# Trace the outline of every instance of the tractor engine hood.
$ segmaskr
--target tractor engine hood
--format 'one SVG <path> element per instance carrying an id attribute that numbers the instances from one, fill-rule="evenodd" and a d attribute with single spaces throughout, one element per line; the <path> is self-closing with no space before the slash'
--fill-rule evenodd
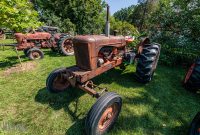
<path id="1" fill-rule="evenodd" d="M 75 53 L 76 61 L 77 66 L 83 69 L 88 70 L 92 70 L 97 68 L 97 60 L 98 54 L 101 48 L 106 46 L 119 47 L 124 47 L 126 44 L 125 38 L 122 36 L 108 36 L 110 37 L 95 35 L 87 35 L 85 36 L 76 36 L 73 40 L 74 49 Z"/>
<path id="2" fill-rule="evenodd" d="M 36 32 L 34 33 L 23 34 L 21 33 L 15 33 L 15 37 L 18 43 L 21 43 L 24 39 L 27 40 L 38 40 L 42 39 L 40 40 L 45 39 L 50 39 L 51 35 L 50 33 L 42 32 Z"/>

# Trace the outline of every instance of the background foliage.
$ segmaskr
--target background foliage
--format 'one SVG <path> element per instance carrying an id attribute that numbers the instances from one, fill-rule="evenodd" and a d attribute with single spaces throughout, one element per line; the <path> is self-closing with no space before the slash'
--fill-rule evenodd
<path id="1" fill-rule="evenodd" d="M 138 0 L 138 4 L 120 10 L 110 17 L 111 21 L 111 35 L 115 29 L 117 30 L 119 35 L 131 35 L 138 37 L 141 35 L 148 35 L 154 41 L 162 44 L 161 62 L 170 65 L 174 65 L 177 63 L 184 63 L 189 64 L 196 58 L 200 56 L 200 6 L 200 0 L 194 0 Z M 61 32 L 69 32 L 72 34 L 100 34 L 104 33 L 106 12 L 105 11 L 106 3 L 102 0 L 52 0 L 30 0 L 32 1 L 24 0 L 2 0 L 0 3 L 0 10 L 1 14 L 0 19 L 0 27 L 5 27 L 15 31 L 21 31 L 26 28 L 30 27 L 34 28 L 42 24 L 39 22 L 44 22 L 45 25 L 60 27 Z"/>
<path id="2" fill-rule="evenodd" d="M 42 24 L 39 22 L 37 17 L 38 15 L 37 11 L 34 10 L 33 5 L 29 0 L 1 0 L 0 3 L 0 14 L 1 12 L 0 19 L 0 27 L 8 28 L 15 31 L 16 32 L 22 31 L 24 29 L 30 27 L 35 28 Z"/>
<path id="3" fill-rule="evenodd" d="M 90 34 L 97 33 L 101 33 L 102 30 L 104 25 L 102 24 L 103 16 L 101 15 L 103 10 L 104 3 L 100 0 L 76 0 L 78 1 L 71 0 L 65 1 L 67 0 L 48 0 L 48 2 L 45 0 L 35 0 L 33 2 L 37 11 L 40 12 L 40 17 L 43 21 L 49 25 L 56 25 L 60 26 L 63 30 L 61 31 L 75 31 L 79 34 L 86 34 L 84 33 Z M 71 24 L 69 25 L 67 27 L 67 24 Z"/>
<path id="4" fill-rule="evenodd" d="M 200 56 L 200 36 L 199 38 L 200 32 L 200 0 L 159 0 L 161 1 L 155 0 L 140 0 L 138 4 L 121 10 L 115 13 L 114 17 L 119 20 L 126 21 L 136 26 L 141 32 L 145 33 L 150 36 L 153 41 L 159 42 L 162 46 L 161 61 L 166 64 L 173 65 L 183 63 L 190 64 L 195 59 Z"/>
<path id="5" fill-rule="evenodd" d="M 104 1 L 100 0 L 79 0 L 75 1 L 71 0 L 67 1 L 63 0 L 49 0 L 47 3 L 46 0 L 35 0 L 33 2 L 37 11 L 40 12 L 40 19 L 48 25 L 54 25 L 58 26 L 63 29 L 61 30 L 64 32 L 69 31 L 74 32 L 78 34 L 100 34 L 104 33 L 106 12 L 105 10 L 106 4 Z M 129 34 L 133 34 L 137 33 L 137 31 L 135 27 L 131 24 L 126 21 L 118 21 L 111 17 L 111 31 L 118 30 L 120 34 L 124 35 Z"/>

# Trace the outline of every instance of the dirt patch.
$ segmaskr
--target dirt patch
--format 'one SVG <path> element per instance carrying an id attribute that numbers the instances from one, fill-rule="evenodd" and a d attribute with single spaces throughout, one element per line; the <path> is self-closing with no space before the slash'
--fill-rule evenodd
<path id="1" fill-rule="evenodd" d="M 37 63 L 33 61 L 29 61 L 31 62 L 27 62 L 20 64 L 18 64 L 10 68 L 6 69 L 3 73 L 5 76 L 9 75 L 13 73 L 17 73 L 21 72 L 34 70 L 37 66 Z"/>

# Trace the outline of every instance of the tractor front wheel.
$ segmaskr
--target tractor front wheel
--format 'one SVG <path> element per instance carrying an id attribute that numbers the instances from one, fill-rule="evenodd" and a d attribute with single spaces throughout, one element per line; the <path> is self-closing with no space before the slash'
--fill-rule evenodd
<path id="1" fill-rule="evenodd" d="M 57 69 L 51 72 L 48 77 L 46 81 L 46 87 L 49 92 L 53 93 L 57 93 L 62 92 L 64 91 L 70 87 L 70 84 L 67 79 L 64 78 L 64 73 L 66 70 L 66 68 L 61 68 Z"/>
<path id="2" fill-rule="evenodd" d="M 86 133 L 89 135 L 101 135 L 105 133 L 113 126 L 117 119 L 121 110 L 122 102 L 122 101 L 121 97 L 117 94 L 113 92 L 107 92 L 97 100 L 97 102 L 93 105 L 88 114 L 86 119 L 85 124 Z"/>
<path id="3" fill-rule="evenodd" d="M 195 63 L 192 64 L 187 73 L 184 80 L 183 84 L 186 89 L 192 92 L 197 92 L 200 88 L 200 59 L 197 59 Z"/>
<path id="4" fill-rule="evenodd" d="M 30 57 L 28 58 L 32 60 L 43 59 L 44 58 L 44 54 L 40 49 L 36 48 L 32 48 L 27 51 L 27 56 Z"/>
<path id="5" fill-rule="evenodd" d="M 189 133 L 189 135 L 200 135 L 200 111 L 195 117 L 192 122 L 190 126 Z"/>

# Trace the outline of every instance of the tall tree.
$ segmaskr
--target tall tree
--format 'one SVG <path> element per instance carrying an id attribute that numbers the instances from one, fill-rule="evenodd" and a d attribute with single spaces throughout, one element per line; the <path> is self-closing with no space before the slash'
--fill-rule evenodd
<path id="1" fill-rule="evenodd" d="M 130 23 L 135 25 L 141 31 L 143 31 L 147 29 L 149 24 L 148 25 L 148 20 L 151 16 L 152 13 L 157 9 L 158 1 L 159 0 L 138 0 L 138 4 L 137 5 L 133 5 L 127 8 L 122 9 L 116 12 L 114 15 L 115 18 L 122 21 L 126 21 Z"/>
<path id="2" fill-rule="evenodd" d="M 1 0 L 0 3 L 0 27 L 5 27 L 18 32 L 23 30 L 24 29 L 32 27 L 33 28 L 37 27 L 41 24 L 38 20 L 38 13 L 34 10 L 33 5 L 29 0 Z"/>
<path id="3" fill-rule="evenodd" d="M 125 21 L 130 22 L 132 21 L 131 17 L 130 17 L 133 12 L 135 8 L 135 5 L 133 5 L 126 8 L 123 8 L 120 10 L 116 12 L 115 12 L 113 16 L 117 19 L 121 21 Z"/>
<path id="4" fill-rule="evenodd" d="M 61 22 L 65 19 L 67 19 L 71 21 L 76 27 L 76 32 L 79 34 L 86 34 L 99 33 L 103 30 L 101 29 L 105 26 L 102 26 L 102 15 L 103 8 L 102 1 L 100 0 L 54 0 L 48 0 L 48 2 L 45 0 L 35 0 L 34 3 L 37 4 L 38 8 L 38 11 L 40 11 L 42 16 L 44 14 L 42 13 L 46 11 L 50 12 L 59 18 L 60 18 Z"/>

